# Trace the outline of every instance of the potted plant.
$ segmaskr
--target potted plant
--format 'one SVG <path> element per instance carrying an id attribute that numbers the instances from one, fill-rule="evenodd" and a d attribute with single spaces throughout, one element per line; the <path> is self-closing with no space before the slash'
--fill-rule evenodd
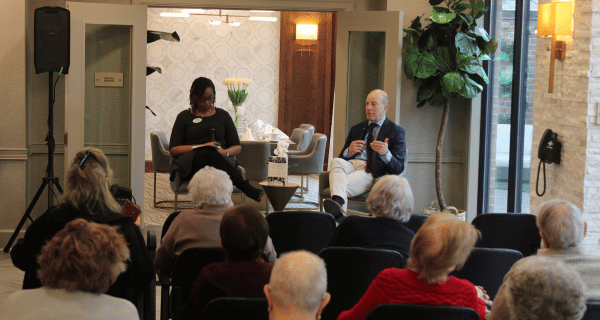
<path id="1" fill-rule="evenodd" d="M 449 98 L 462 97 L 470 99 L 476 97 L 490 81 L 481 66 L 483 60 L 490 60 L 490 55 L 496 51 L 498 45 L 495 39 L 489 37 L 488 33 L 481 27 L 477 25 L 476 19 L 480 18 L 489 8 L 485 6 L 483 0 L 471 0 L 469 4 L 461 0 L 428 0 L 433 7 L 431 17 L 423 20 L 431 22 L 427 26 L 422 26 L 421 21 L 422 16 L 417 16 L 411 23 L 409 29 L 404 29 L 407 46 L 407 54 L 404 64 L 404 72 L 408 79 L 413 81 L 413 85 L 418 86 L 417 99 L 417 107 L 422 107 L 426 105 L 443 108 L 442 118 L 436 148 L 436 159 L 435 170 L 436 190 L 440 209 L 444 210 L 446 204 L 443 196 L 441 178 L 441 161 L 443 140 L 447 125 L 450 106 Z"/>

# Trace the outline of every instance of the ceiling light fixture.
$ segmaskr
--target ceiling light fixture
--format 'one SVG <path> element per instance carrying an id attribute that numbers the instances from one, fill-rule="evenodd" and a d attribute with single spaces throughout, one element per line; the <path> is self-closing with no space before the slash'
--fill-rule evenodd
<path id="1" fill-rule="evenodd" d="M 219 25 L 223 22 L 219 20 L 209 20 L 209 24 L 214 25 Z"/>
<path id="2" fill-rule="evenodd" d="M 182 13 L 172 12 L 162 12 L 161 11 L 160 16 L 165 17 L 189 17 L 189 13 L 185 13 L 181 12 Z"/>
<path id="3" fill-rule="evenodd" d="M 241 22 L 230 22 L 229 25 L 234 26 L 236 27 L 241 25 Z"/>
<path id="4" fill-rule="evenodd" d="M 278 20 L 277 19 L 276 17 L 249 17 L 249 20 L 258 21 L 269 21 L 273 22 Z"/>
<path id="5" fill-rule="evenodd" d="M 183 14 L 184 13 L 199 14 L 201 14 L 205 12 L 205 10 L 203 9 L 182 9 Z"/>

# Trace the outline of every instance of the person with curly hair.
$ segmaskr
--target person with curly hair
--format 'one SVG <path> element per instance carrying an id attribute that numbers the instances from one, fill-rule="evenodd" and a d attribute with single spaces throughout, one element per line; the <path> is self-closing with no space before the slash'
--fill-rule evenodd
<path id="1" fill-rule="evenodd" d="M 118 233 L 115 228 L 107 225 L 90 222 L 83 219 L 76 219 L 70 222 L 43 247 L 37 259 L 41 267 L 37 272 L 42 285 L 41 288 L 20 291 L 12 294 L 7 298 L 0 312 L 0 319 L 99 319 L 139 319 L 136 307 L 129 301 L 104 294 L 117 279 L 117 277 L 127 269 L 127 261 L 131 258 L 124 235 Z"/>

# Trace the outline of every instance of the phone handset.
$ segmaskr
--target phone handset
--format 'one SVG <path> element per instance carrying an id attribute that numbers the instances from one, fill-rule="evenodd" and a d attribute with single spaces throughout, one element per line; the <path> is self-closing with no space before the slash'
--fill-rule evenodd
<path id="1" fill-rule="evenodd" d="M 536 194 L 541 197 L 545 194 L 546 188 L 546 184 L 545 163 L 555 163 L 560 164 L 561 153 L 562 143 L 558 141 L 558 134 L 553 132 L 551 129 L 546 129 L 540 141 L 538 149 L 538 157 L 540 160 L 538 167 L 536 183 Z M 544 169 L 543 174 L 543 191 L 540 193 L 538 189 L 540 168 L 542 165 Z"/>

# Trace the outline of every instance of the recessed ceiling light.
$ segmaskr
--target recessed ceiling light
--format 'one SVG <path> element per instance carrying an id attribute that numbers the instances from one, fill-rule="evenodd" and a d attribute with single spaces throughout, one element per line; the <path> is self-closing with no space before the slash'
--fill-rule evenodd
<path id="1" fill-rule="evenodd" d="M 222 21 L 218 20 L 211 20 L 210 19 L 209 24 L 214 25 L 219 25 L 223 22 Z"/>
<path id="2" fill-rule="evenodd" d="M 167 12 L 164 12 L 160 13 L 160 16 L 167 17 L 189 17 L 189 14 L 187 13 L 168 12 Z"/>
<path id="3" fill-rule="evenodd" d="M 229 23 L 231 26 L 235 26 L 236 27 L 241 25 L 241 22 L 231 22 Z"/>
<path id="4" fill-rule="evenodd" d="M 249 17 L 249 20 L 258 21 L 277 21 L 277 18 L 275 17 Z"/>
<path id="5" fill-rule="evenodd" d="M 203 9 L 182 9 L 182 12 L 185 13 L 203 13 L 206 11 Z"/>

